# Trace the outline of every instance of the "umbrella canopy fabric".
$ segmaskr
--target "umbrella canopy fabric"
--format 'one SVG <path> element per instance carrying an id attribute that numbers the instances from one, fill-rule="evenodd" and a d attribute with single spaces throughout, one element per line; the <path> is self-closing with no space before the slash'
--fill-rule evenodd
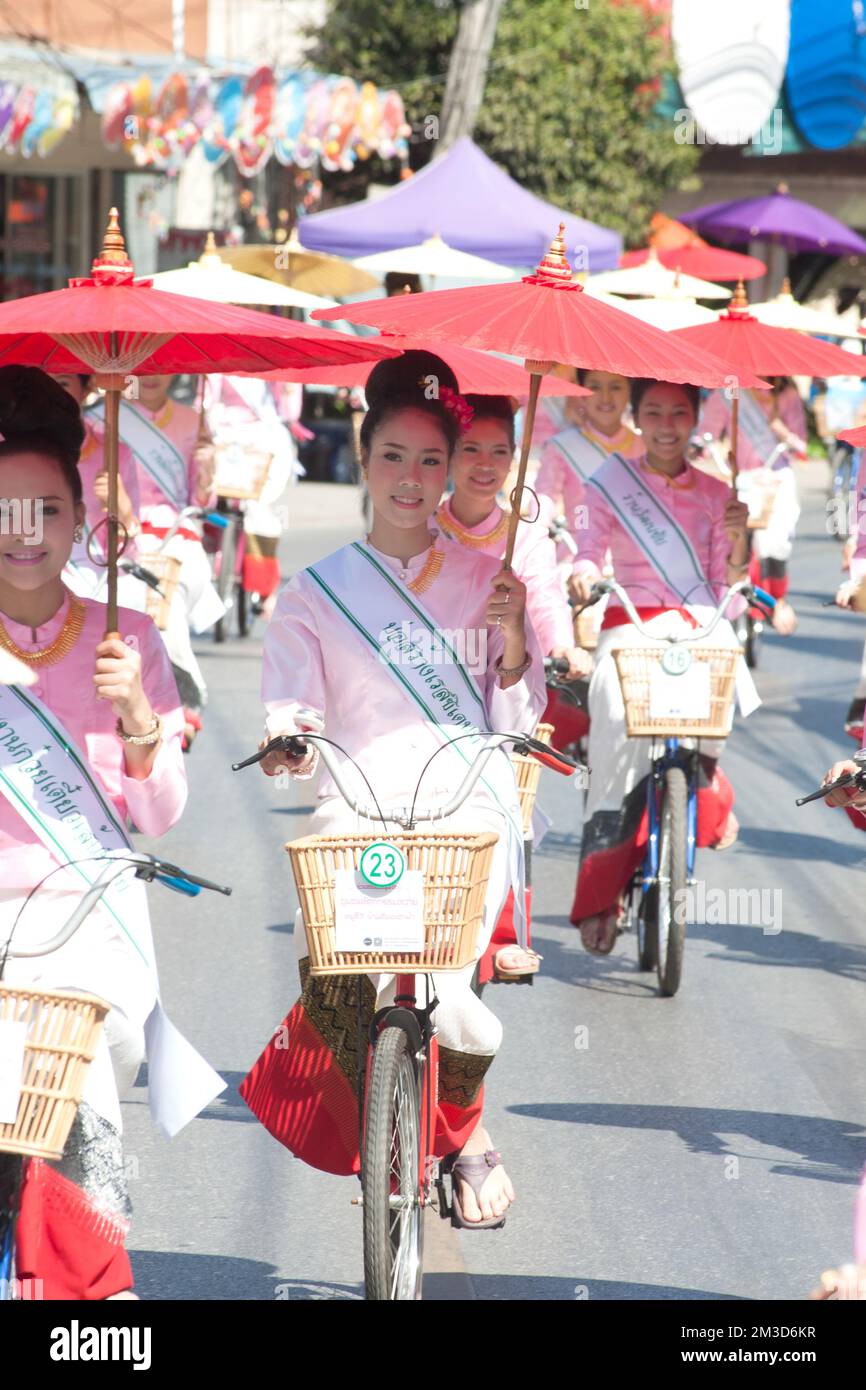
<path id="1" fill-rule="evenodd" d="M 660 264 L 670 270 L 680 270 L 686 274 L 714 281 L 731 281 L 755 279 L 765 274 L 767 267 L 760 259 L 723 248 L 708 245 L 697 237 L 693 244 L 683 244 L 675 248 L 658 248 L 656 253 Z M 643 264 L 649 256 L 652 248 L 643 248 L 623 254 L 621 261 L 622 267 L 631 267 Z"/>
<path id="2" fill-rule="evenodd" d="M 328 298 L 340 298 L 380 288 L 376 277 L 338 256 L 326 255 L 307 249 L 299 240 L 294 230 L 286 241 L 263 244 L 249 244 L 222 248 L 222 259 L 238 270 L 289 286 L 307 293 Z"/>
<path id="3" fill-rule="evenodd" d="M 352 257 L 414 245 L 438 233 L 453 248 L 509 266 L 534 266 L 545 253 L 549 243 L 551 226 L 563 222 L 567 246 L 578 268 L 595 272 L 616 267 L 622 246 L 619 234 L 556 208 L 527 191 L 481 151 L 467 136 L 442 155 L 382 197 L 307 216 L 301 223 L 300 234 L 305 247 Z"/>
<path id="4" fill-rule="evenodd" d="M 677 292 L 695 299 L 728 300 L 732 292 L 720 285 L 683 273 L 679 270 L 669 270 L 661 264 L 654 249 L 650 249 L 647 257 L 641 265 L 606 272 L 590 277 L 589 284 L 606 293 L 648 297 L 668 295 Z"/>
<path id="5" fill-rule="evenodd" d="M 866 358 L 846 352 L 836 346 L 787 329 L 767 326 L 752 316 L 741 285 L 728 311 L 719 315 L 715 323 L 676 331 L 672 336 L 704 351 L 715 353 L 729 362 L 737 373 L 758 373 L 768 376 L 798 375 L 824 377 L 839 375 L 866 376 Z M 741 378 L 739 386 L 746 385 Z"/>
<path id="6" fill-rule="evenodd" d="M 603 295 L 603 302 L 661 330 L 670 331 L 695 325 L 716 322 L 716 312 L 696 303 L 692 297 L 673 295 L 666 297 L 635 299 L 621 299 L 616 296 Z"/>
<path id="7" fill-rule="evenodd" d="M 727 384 L 732 369 L 727 363 L 681 343 L 676 335 L 664 333 L 593 297 L 574 281 L 563 249 L 562 230 L 535 274 L 512 283 L 429 292 L 358 303 L 339 309 L 345 320 L 368 324 L 385 331 L 425 339 L 429 345 L 448 342 L 524 357 L 533 373 L 539 372 L 538 363 L 556 362 L 612 372 L 631 377 L 654 377 L 662 380 L 716 387 Z M 312 318 L 326 318 L 329 311 L 316 310 Z M 757 373 L 749 385 L 764 385 Z"/>
<path id="8" fill-rule="evenodd" d="M 682 221 L 703 233 L 724 241 L 742 243 L 758 239 L 775 241 L 791 252 L 812 251 L 838 256 L 866 254 L 866 241 L 840 221 L 817 207 L 790 196 L 783 184 L 770 196 L 710 204 L 682 215 Z"/>
<path id="9" fill-rule="evenodd" d="M 837 438 L 850 444 L 855 447 L 861 447 L 866 446 L 866 425 L 861 425 L 840 431 Z"/>
<path id="10" fill-rule="evenodd" d="M 853 335 L 856 326 L 847 321 L 841 316 L 813 309 L 796 301 L 791 293 L 790 282 L 786 276 L 780 293 L 771 300 L 750 304 L 750 313 L 764 324 L 812 334 L 832 337 L 849 338 Z"/>
<path id="11" fill-rule="evenodd" d="M 185 267 L 155 274 L 152 278 L 153 288 L 162 291 L 206 299 L 213 303 L 287 307 L 308 310 L 327 306 L 327 299 L 260 276 L 247 274 L 236 269 L 219 255 L 212 233 L 208 233 L 205 251 L 197 261 L 191 262 Z"/>
<path id="12" fill-rule="evenodd" d="M 515 272 L 511 269 L 481 257 L 457 250 L 436 234 L 417 245 L 365 256 L 355 261 L 355 266 L 374 274 L 383 275 L 390 273 L 494 282 L 515 279 Z"/>
<path id="13" fill-rule="evenodd" d="M 512 362 L 477 350 L 451 344 L 441 344 L 438 349 L 439 354 L 455 373 L 460 391 L 465 394 L 524 396 L 527 382 L 525 370 Z M 266 380 L 290 380 L 308 385 L 365 386 L 374 364 L 369 362 L 356 365 L 265 373 Z M 540 389 L 541 396 L 587 396 L 592 394 L 589 390 L 555 375 L 544 376 Z M 383 335 L 364 340 L 402 349 L 428 348 L 428 338 L 413 339 L 397 335 Z"/>

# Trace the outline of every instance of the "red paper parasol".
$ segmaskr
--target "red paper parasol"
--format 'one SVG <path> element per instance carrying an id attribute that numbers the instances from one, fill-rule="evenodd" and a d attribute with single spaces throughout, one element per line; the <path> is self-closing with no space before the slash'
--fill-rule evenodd
<path id="1" fill-rule="evenodd" d="M 716 353 L 730 363 L 738 375 L 738 389 L 744 389 L 745 383 L 740 374 L 762 373 L 768 376 L 801 375 L 823 377 L 838 375 L 866 376 L 866 357 L 847 352 L 836 346 L 788 329 L 776 328 L 762 323 L 749 313 L 748 301 L 741 281 L 727 310 L 713 323 L 676 330 L 672 335 L 702 350 Z M 731 413 L 731 453 L 732 471 L 736 477 L 738 398 L 734 394 Z"/>
<path id="2" fill-rule="evenodd" d="M 505 560 L 510 565 L 541 378 L 553 361 L 635 377 L 651 377 L 671 382 L 713 386 L 728 385 L 732 369 L 721 360 L 679 342 L 677 335 L 660 331 L 588 295 L 574 279 L 565 252 L 561 229 L 535 274 L 514 282 L 424 293 L 314 311 L 313 319 L 329 318 L 337 311 L 342 319 L 369 324 L 386 331 L 424 339 L 427 344 L 452 343 L 524 357 L 526 370 L 530 373 L 530 390 Z M 765 385 L 756 375 L 748 385 Z"/>
<path id="3" fill-rule="evenodd" d="M 108 521 L 108 633 L 117 629 L 116 595 L 118 546 L 117 489 L 118 465 L 118 418 L 120 397 L 130 375 L 225 372 L 257 373 L 274 369 L 371 360 L 397 355 L 395 351 L 377 343 L 250 310 L 154 291 L 149 281 L 134 281 L 134 268 L 127 255 L 116 212 L 112 208 L 101 254 L 92 263 L 92 278 L 71 280 L 68 288 L 0 304 L 0 366 L 9 363 L 38 366 L 51 373 L 94 373 L 106 394 L 106 430 L 105 449 L 109 480 Z"/>
<path id="4" fill-rule="evenodd" d="M 472 349 L 449 344 L 440 346 L 439 354 L 455 373 L 460 391 L 465 394 L 523 396 L 526 390 L 526 375 L 523 368 L 509 361 Z M 299 382 L 306 385 L 365 386 L 374 362 L 367 362 L 362 364 L 292 370 L 280 370 L 261 374 L 265 380 Z M 588 389 L 554 375 L 545 375 L 538 393 L 543 396 L 588 396 L 592 394 Z M 425 338 L 408 338 L 394 333 L 369 337 L 363 341 L 402 350 L 428 347 Z"/>
<path id="5" fill-rule="evenodd" d="M 766 273 L 766 265 L 757 258 L 736 252 L 703 244 L 690 244 L 672 249 L 655 248 L 659 262 L 667 269 L 680 270 L 685 274 L 716 282 L 756 279 Z M 650 247 L 624 253 L 620 263 L 623 268 L 640 265 L 648 258 Z"/>
<path id="6" fill-rule="evenodd" d="M 866 443 L 866 425 L 861 425 L 840 431 L 837 436 L 838 439 L 848 443 L 855 447 L 863 447 Z"/>

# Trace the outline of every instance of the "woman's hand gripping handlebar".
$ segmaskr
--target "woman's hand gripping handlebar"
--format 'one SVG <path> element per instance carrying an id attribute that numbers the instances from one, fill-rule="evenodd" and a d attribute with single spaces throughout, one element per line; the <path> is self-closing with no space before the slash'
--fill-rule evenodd
<path id="1" fill-rule="evenodd" d="M 827 775 L 829 780 L 816 790 L 803 797 L 797 799 L 795 803 L 798 807 L 822 798 L 832 807 L 852 805 L 861 809 L 866 805 L 866 748 L 854 753 L 852 761 L 835 764 Z"/>

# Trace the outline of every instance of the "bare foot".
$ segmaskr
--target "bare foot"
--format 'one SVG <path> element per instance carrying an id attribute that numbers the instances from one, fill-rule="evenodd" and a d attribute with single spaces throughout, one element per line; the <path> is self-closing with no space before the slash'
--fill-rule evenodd
<path id="1" fill-rule="evenodd" d="M 616 911 L 612 909 L 607 912 L 582 919 L 579 924 L 582 943 L 587 951 L 593 954 L 606 955 L 610 953 L 615 943 L 617 915 Z"/>
<path id="2" fill-rule="evenodd" d="M 458 1175 L 455 1179 L 458 1185 L 458 1198 L 464 1218 L 467 1222 L 474 1222 L 504 1215 L 515 1198 L 515 1193 L 509 1177 L 501 1163 L 490 1169 L 481 1187 L 478 1199 L 471 1186 Z M 461 1156 L 478 1155 L 494 1147 L 486 1129 L 479 1125 L 461 1151 Z"/>
<path id="3" fill-rule="evenodd" d="M 495 953 L 494 966 L 496 971 L 511 974 L 528 974 L 537 973 L 538 964 L 542 957 L 532 950 L 525 950 L 516 944 L 502 947 Z"/>

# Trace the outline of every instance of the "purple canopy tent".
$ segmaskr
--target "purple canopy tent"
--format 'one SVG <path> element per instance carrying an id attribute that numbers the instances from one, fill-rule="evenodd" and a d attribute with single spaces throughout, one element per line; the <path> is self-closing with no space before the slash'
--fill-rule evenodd
<path id="1" fill-rule="evenodd" d="M 304 247 L 350 258 L 415 245 L 438 233 L 453 248 L 511 266 L 533 266 L 543 257 L 560 220 L 565 224 L 565 243 L 573 268 L 594 272 L 617 267 L 623 242 L 617 233 L 560 210 L 525 190 L 477 147 L 469 137 L 463 137 L 452 149 L 382 197 L 307 216 L 299 224 L 299 236 Z"/>
<path id="2" fill-rule="evenodd" d="M 866 241 L 833 216 L 814 206 L 790 196 L 783 185 L 772 194 L 764 197 L 711 204 L 680 215 L 680 220 L 705 235 L 724 242 L 742 244 L 754 240 L 764 240 L 777 243 L 790 252 L 813 251 L 836 256 L 866 254 Z"/>

